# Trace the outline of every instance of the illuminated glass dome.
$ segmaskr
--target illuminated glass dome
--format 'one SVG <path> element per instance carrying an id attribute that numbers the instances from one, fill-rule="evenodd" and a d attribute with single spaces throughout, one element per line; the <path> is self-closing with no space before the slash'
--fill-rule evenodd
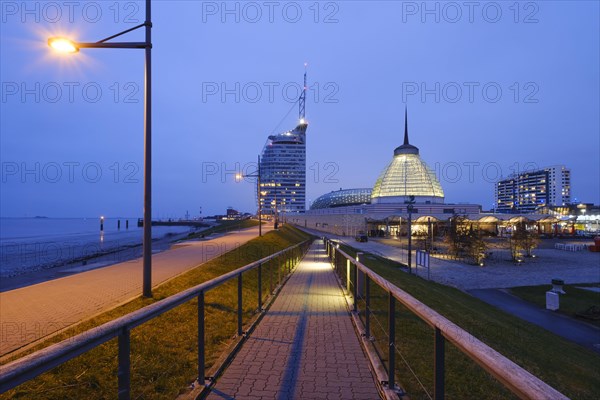
<path id="1" fill-rule="evenodd" d="M 371 188 L 361 188 L 359 189 L 351 189 L 334 191 L 321 196 L 314 201 L 310 207 L 310 209 L 321 209 L 346 206 L 356 205 L 369 204 L 371 199 Z"/>
<path id="2" fill-rule="evenodd" d="M 409 143 L 408 138 L 407 117 L 405 114 L 405 127 L 404 144 L 396 148 L 394 152 L 394 158 L 380 175 L 376 182 L 371 195 L 371 201 L 373 204 L 382 203 L 404 203 L 409 200 L 409 196 L 415 196 L 415 203 L 444 203 L 444 195 L 443 190 L 433 171 L 421 159 L 419 155 L 419 149 Z"/>

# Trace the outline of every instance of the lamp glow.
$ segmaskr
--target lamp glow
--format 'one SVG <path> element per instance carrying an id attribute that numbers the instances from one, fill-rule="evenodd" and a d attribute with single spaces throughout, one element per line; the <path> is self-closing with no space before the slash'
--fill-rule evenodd
<path id="1" fill-rule="evenodd" d="M 63 53 L 76 53 L 80 51 L 76 43 L 66 38 L 60 37 L 53 37 L 48 39 L 48 45 L 57 51 Z"/>

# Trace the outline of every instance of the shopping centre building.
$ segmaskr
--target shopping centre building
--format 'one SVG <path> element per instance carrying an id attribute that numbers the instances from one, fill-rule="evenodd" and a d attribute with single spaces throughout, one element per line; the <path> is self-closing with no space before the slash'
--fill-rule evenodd
<path id="1" fill-rule="evenodd" d="M 404 143 L 394 150 L 393 157 L 375 182 L 373 188 L 364 188 L 340 190 L 325 194 L 316 199 L 305 213 L 300 214 L 288 213 L 283 216 L 284 220 L 290 223 L 328 233 L 345 236 L 355 236 L 361 234 L 372 236 L 406 236 L 409 217 L 411 221 L 411 230 L 414 234 L 420 231 L 438 235 L 448 228 L 451 219 L 460 216 L 478 229 L 488 232 L 493 235 L 509 234 L 516 224 L 523 223 L 531 229 L 536 229 L 541 235 L 573 234 L 579 228 L 577 216 L 553 213 L 519 214 L 493 213 L 483 213 L 480 204 L 454 204 L 445 202 L 444 191 L 435 174 L 420 157 L 419 148 L 409 143 L 407 115 L 405 113 Z M 597 230 L 599 216 L 594 224 Z"/>

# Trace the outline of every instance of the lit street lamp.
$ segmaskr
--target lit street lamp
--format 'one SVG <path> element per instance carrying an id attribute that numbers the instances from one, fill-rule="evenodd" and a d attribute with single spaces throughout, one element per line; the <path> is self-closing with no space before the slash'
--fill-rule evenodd
<path id="1" fill-rule="evenodd" d="M 260 156 L 257 156 L 257 171 L 253 173 L 249 174 L 239 174 L 235 177 L 239 179 L 249 177 L 253 177 L 257 178 L 257 190 L 258 210 L 259 232 L 259 236 L 262 236 L 262 216 L 261 218 L 262 210 L 262 195 L 260 185 L 261 177 L 260 160 Z"/>
<path id="2" fill-rule="evenodd" d="M 152 254 L 151 247 L 152 242 L 151 229 L 152 222 L 151 217 L 151 51 L 152 47 L 151 36 L 151 0 L 146 0 L 146 18 L 144 23 L 93 43 L 76 42 L 63 37 L 53 37 L 48 39 L 48 45 L 57 51 L 71 54 L 76 53 L 83 48 L 135 49 L 145 49 L 145 105 L 144 144 L 144 205 L 143 228 L 143 296 L 152 297 L 151 270 L 151 258 Z M 107 42 L 110 40 L 143 27 L 145 28 L 145 42 Z"/>

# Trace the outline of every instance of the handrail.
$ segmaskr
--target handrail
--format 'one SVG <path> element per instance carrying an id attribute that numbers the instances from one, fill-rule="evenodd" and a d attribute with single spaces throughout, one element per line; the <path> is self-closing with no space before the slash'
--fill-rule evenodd
<path id="1" fill-rule="evenodd" d="M 128 335 L 130 330 L 186 302 L 203 294 L 207 291 L 222 284 L 279 256 L 304 245 L 311 240 L 307 240 L 302 242 L 205 282 L 128 314 L 33 353 L 0 367 L 0 394 L 5 392 L 106 342 L 124 334 Z"/>
<path id="2" fill-rule="evenodd" d="M 342 250 L 333 246 L 335 252 L 339 253 L 374 282 L 403 304 L 408 309 L 441 334 L 462 352 L 486 370 L 517 396 L 524 399 L 547 399 L 560 400 L 569 398 L 564 395 L 537 377 L 504 356 L 440 314 L 427 306 L 409 294 L 388 281 Z"/>

